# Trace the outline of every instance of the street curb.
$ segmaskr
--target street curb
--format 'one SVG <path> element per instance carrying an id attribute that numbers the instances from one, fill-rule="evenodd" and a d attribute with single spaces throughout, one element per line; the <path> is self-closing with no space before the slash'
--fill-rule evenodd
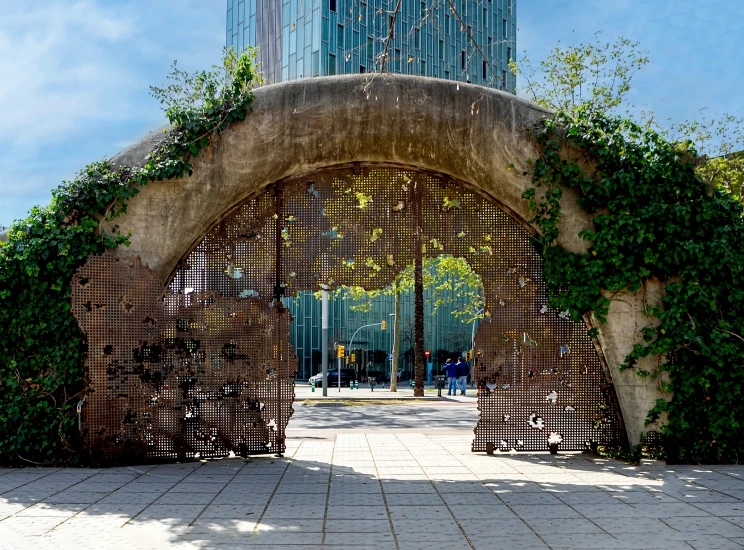
<path id="1" fill-rule="evenodd" d="M 400 401 L 423 402 L 458 402 L 458 401 L 442 397 L 387 397 L 383 398 L 369 397 L 328 397 L 306 398 L 295 398 L 294 403 L 310 403 L 331 405 L 335 404 L 344 405 L 338 401 L 344 401 L 362 402 L 374 400 L 376 405 L 382 405 L 384 401 L 391 401 L 393 405 Z"/>

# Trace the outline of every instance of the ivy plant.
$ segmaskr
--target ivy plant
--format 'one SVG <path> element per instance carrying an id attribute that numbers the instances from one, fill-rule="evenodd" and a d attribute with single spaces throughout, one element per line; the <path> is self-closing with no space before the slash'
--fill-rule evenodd
<path id="1" fill-rule="evenodd" d="M 222 65 L 191 75 L 173 66 L 170 84 L 164 88 L 152 88 L 152 93 L 162 104 L 172 127 L 141 167 L 116 166 L 106 160 L 88 165 L 72 180 L 54 190 L 50 206 L 34 208 L 26 219 L 13 223 L 8 232 L 8 241 L 0 244 L 0 401 L 0 464 L 72 464 L 82 462 L 77 407 L 85 392 L 83 336 L 71 311 L 71 276 L 91 256 L 128 243 L 129 236 L 103 230 L 105 223 L 126 212 L 127 201 L 149 182 L 191 175 L 191 161 L 232 123 L 244 119 L 252 101 L 254 87 L 261 82 L 255 68 L 253 51 L 226 50 Z"/>
<path id="2" fill-rule="evenodd" d="M 668 419 L 663 428 L 663 456 L 670 461 L 705 462 L 731 462 L 744 455 L 744 403 L 741 399 L 744 382 L 744 208 L 730 193 L 703 180 L 696 171 L 697 154 L 690 142 L 676 143 L 627 119 L 608 116 L 586 106 L 569 115 L 562 112 L 547 120 L 534 132 L 542 154 L 532 162 L 532 188 L 524 193 L 542 234 L 537 239 L 544 258 L 544 273 L 551 296 L 551 306 L 576 318 L 591 312 L 604 323 L 612 294 L 622 290 L 637 291 L 654 279 L 666 285 L 661 306 L 647 308 L 647 314 L 658 321 L 658 326 L 644 329 L 644 343 L 636 344 L 621 368 L 636 370 L 639 376 L 657 376 L 636 367 L 643 357 L 658 357 L 660 371 L 668 374 L 658 383 L 671 400 L 660 397 L 646 419 L 650 423 L 666 412 Z M 578 192 L 578 206 L 593 216 L 594 228 L 578 234 L 591 244 L 587 253 L 571 253 L 558 245 L 563 192 L 568 189 Z M 590 173 L 565 155 L 566 145 L 584 153 L 595 166 Z"/>

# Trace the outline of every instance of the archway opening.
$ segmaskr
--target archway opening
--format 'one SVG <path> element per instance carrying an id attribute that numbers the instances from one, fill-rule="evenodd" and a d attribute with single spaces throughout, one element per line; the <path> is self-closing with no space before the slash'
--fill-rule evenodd
<path id="1" fill-rule="evenodd" d="M 141 327 L 117 332 L 89 325 L 88 339 L 94 350 L 107 349 L 106 376 L 92 377 L 106 392 L 127 396 L 112 403 L 101 402 L 85 419 L 90 433 L 113 454 L 122 440 L 137 440 L 139 449 L 152 457 L 191 455 L 216 456 L 283 451 L 284 431 L 292 413 L 293 386 L 298 369 L 304 375 L 306 354 L 298 358 L 291 342 L 292 316 L 288 302 L 323 288 L 359 287 L 367 291 L 388 287 L 413 262 L 419 249 L 425 258 L 462 258 L 482 281 L 483 312 L 488 320 L 480 323 L 475 340 L 472 372 L 478 391 L 480 420 L 475 428 L 473 451 L 545 450 L 552 441 L 567 450 L 579 450 L 592 443 L 611 444 L 622 436 L 610 378 L 600 362 L 585 326 L 549 309 L 540 261 L 527 231 L 495 202 L 446 176 L 397 166 L 356 164 L 290 177 L 251 197 L 215 224 L 193 250 L 186 254 L 166 290 L 161 313 L 151 313 L 145 339 Z M 97 279 L 95 259 L 78 274 L 78 295 L 86 294 L 79 281 Z M 128 348 L 136 341 L 152 352 L 131 357 Z M 123 414 L 136 425 L 124 434 L 116 426 Z M 317 326 L 303 324 L 303 338 L 315 339 Z M 103 267 L 112 278 L 125 276 L 110 263 Z M 132 302 L 153 294 L 129 289 Z M 102 423 L 108 426 L 106 435 L 95 428 Z"/>

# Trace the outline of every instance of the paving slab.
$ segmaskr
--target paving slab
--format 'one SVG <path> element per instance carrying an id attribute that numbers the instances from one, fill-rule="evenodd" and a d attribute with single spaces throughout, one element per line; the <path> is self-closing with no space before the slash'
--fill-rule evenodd
<path id="1" fill-rule="evenodd" d="M 492 456 L 470 453 L 471 433 L 394 432 L 377 430 L 369 433 L 337 433 L 326 439 L 290 439 L 285 458 L 262 457 L 108 469 L 28 469 L 0 470 L 0 548 L 178 548 L 189 549 L 249 547 L 279 549 L 413 549 L 584 548 L 609 549 L 744 548 L 744 467 L 669 466 L 649 460 L 638 466 L 577 454 L 507 454 Z"/>

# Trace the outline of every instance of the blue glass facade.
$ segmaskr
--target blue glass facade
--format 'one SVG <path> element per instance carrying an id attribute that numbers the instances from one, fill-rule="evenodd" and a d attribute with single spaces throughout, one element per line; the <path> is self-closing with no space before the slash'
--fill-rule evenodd
<path id="1" fill-rule="evenodd" d="M 394 296 L 382 295 L 373 300 L 371 309 L 367 311 L 357 311 L 351 307 L 360 303 L 332 294 L 329 303 L 329 315 L 330 319 L 329 342 L 347 345 L 357 328 L 385 320 L 389 323 L 385 332 L 378 326 L 360 330 L 349 353 L 355 352 L 361 368 L 362 354 L 366 351 L 371 362 L 374 351 L 383 350 L 386 357 L 392 350 L 393 323 L 395 308 Z M 291 328 L 290 340 L 298 357 L 298 379 L 305 379 L 318 372 L 321 346 L 321 302 L 312 292 L 303 292 L 298 296 L 284 300 L 294 319 Z M 469 349 L 472 332 L 472 323 L 466 323 L 452 314 L 455 308 L 462 309 L 462 303 L 449 302 L 439 306 L 433 315 L 433 293 L 428 288 L 425 292 L 425 324 L 424 339 L 426 348 L 430 350 L 434 364 L 437 349 L 459 352 Z M 409 350 L 413 347 L 413 325 L 414 315 L 413 292 L 401 294 L 401 314 L 400 369 L 404 372 L 412 370 L 412 357 Z M 385 370 L 390 365 L 385 362 L 376 366 L 377 370 Z"/>
<path id="2" fill-rule="evenodd" d="M 397 0 L 227 0 L 227 45 L 240 49 L 250 46 L 259 47 L 258 60 L 262 65 L 265 80 L 270 83 L 306 77 L 379 71 Z M 506 90 L 514 93 L 515 77 L 508 69 L 508 60 L 516 53 L 516 3 L 512 0 L 453 0 L 457 13 L 452 11 L 447 0 L 403 0 L 394 24 L 393 40 L 388 48 L 387 71 L 457 80 Z"/>
<path id="3" fill-rule="evenodd" d="M 379 71 L 397 0 L 227 0 L 226 46 L 240 49 L 255 45 L 265 82 L 272 83 L 308 77 L 372 72 Z M 516 50 L 516 2 L 512 0 L 452 0 L 458 14 L 453 13 L 447 0 L 402 0 L 401 9 L 395 19 L 393 37 L 389 46 L 386 71 L 456 80 L 515 92 L 515 77 L 508 69 L 508 62 Z M 387 333 L 376 327 L 360 331 L 353 346 L 356 353 L 366 350 L 370 360 L 375 350 L 391 351 L 394 302 L 393 296 L 380 296 L 374 302 L 370 312 L 362 312 L 351 309 L 355 302 L 337 297 L 329 304 L 332 319 L 329 341 L 347 344 L 355 330 L 361 326 L 386 319 L 389 323 Z M 305 292 L 285 300 L 294 318 L 290 336 L 299 360 L 297 379 L 306 379 L 320 369 L 320 301 L 311 293 Z M 451 314 L 455 304 L 444 305 L 432 316 L 431 294 L 427 291 L 425 323 L 425 345 L 435 356 L 436 350 L 463 351 L 469 347 L 472 327 Z M 411 369 L 409 350 L 412 346 L 413 298 L 411 293 L 402 296 L 400 364 L 403 371 Z"/>

